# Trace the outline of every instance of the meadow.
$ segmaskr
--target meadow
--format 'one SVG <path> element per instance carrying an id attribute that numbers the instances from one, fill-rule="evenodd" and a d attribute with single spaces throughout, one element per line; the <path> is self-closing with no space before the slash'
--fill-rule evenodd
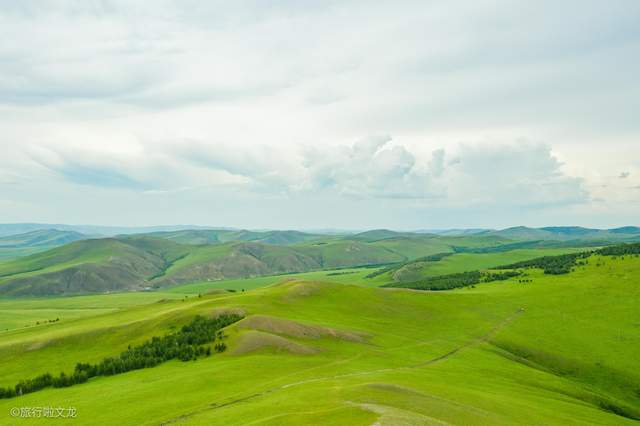
<path id="1" fill-rule="evenodd" d="M 450 291 L 436 292 L 377 288 L 365 285 L 367 270 L 322 271 L 309 274 L 251 279 L 256 284 L 224 282 L 185 285 L 164 293 L 147 292 L 49 299 L 52 310 L 45 315 L 92 307 L 95 314 L 64 317 L 59 322 L 11 329 L 0 334 L 0 386 L 10 386 L 19 380 L 46 372 L 72 371 L 77 362 L 96 362 L 155 336 L 161 336 L 190 321 L 196 315 L 212 315 L 218 312 L 242 312 L 245 319 L 227 328 L 229 350 L 193 362 L 171 361 L 158 366 L 109 377 L 97 377 L 71 388 L 48 389 L 0 402 L 0 411 L 9 424 L 9 410 L 16 406 L 72 406 L 78 410 L 75 419 L 46 419 L 50 424 L 135 425 L 181 424 L 190 425 L 240 424 L 443 424 L 514 425 L 636 424 L 640 416 L 640 377 L 635 366 L 640 356 L 639 297 L 640 257 L 593 256 L 569 274 L 551 277 L 538 270 L 525 270 L 530 282 L 520 283 L 517 278 Z M 27 299 L 0 300 L 0 306 L 36 311 L 46 306 L 46 301 Z M 205 293 L 214 285 L 224 289 L 237 284 L 241 291 Z M 21 424 L 41 424 L 43 419 L 19 419 Z"/>

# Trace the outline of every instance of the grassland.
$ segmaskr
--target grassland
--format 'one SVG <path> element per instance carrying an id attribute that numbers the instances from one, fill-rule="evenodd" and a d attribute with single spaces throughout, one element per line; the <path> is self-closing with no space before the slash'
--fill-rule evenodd
<path id="1" fill-rule="evenodd" d="M 367 276 L 379 268 L 363 267 L 365 268 L 348 268 L 332 270 L 325 270 L 288 274 L 274 275 L 258 277 L 238 279 L 232 279 L 217 281 L 207 281 L 185 284 L 167 288 L 161 291 L 165 293 L 192 294 L 204 294 L 211 291 L 220 290 L 241 291 L 254 289 L 273 285 L 293 280 L 309 280 L 348 284 L 375 287 L 380 285 L 380 281 L 367 278 Z"/>
<path id="2" fill-rule="evenodd" d="M 594 257 L 568 275 L 552 276 L 528 269 L 529 283 L 521 284 L 515 279 L 446 292 L 425 292 L 397 289 L 380 289 L 348 284 L 349 279 L 364 280 L 356 270 L 353 274 L 300 277 L 249 291 L 187 297 L 180 294 L 157 301 L 155 293 L 97 296 L 56 300 L 52 308 L 67 309 L 90 305 L 114 310 L 33 327 L 13 329 L 0 334 L 0 386 L 10 385 L 21 379 L 45 372 L 71 371 L 76 362 L 95 362 L 156 335 L 167 333 L 199 314 L 207 315 L 225 310 L 243 311 L 248 318 L 228 328 L 228 352 L 189 363 L 174 361 L 156 367 L 93 380 L 67 389 L 50 389 L 0 402 L 0 422 L 10 424 L 9 409 L 15 406 L 72 406 L 78 409 L 77 419 L 46 419 L 51 424 L 133 425 L 300 424 L 357 424 L 572 425 L 633 425 L 640 416 L 640 376 L 636 368 L 640 353 L 640 331 L 637 314 L 640 310 L 640 257 Z M 40 306 L 37 300 L 13 300 L 13 309 Z M 19 419 L 19 424 L 41 424 L 37 420 Z M 326 282 L 324 278 L 344 280 L 343 284 Z M 145 297 L 147 303 L 129 297 Z"/>
<path id="3" fill-rule="evenodd" d="M 456 253 L 438 260 L 428 261 L 419 260 L 408 262 L 391 269 L 381 276 L 376 278 L 376 282 L 405 282 L 416 281 L 424 278 L 483 269 L 487 269 L 498 266 L 536 258 L 544 256 L 551 256 L 588 250 L 584 248 L 572 248 L 528 249 L 518 249 L 501 252 L 485 253 Z"/>

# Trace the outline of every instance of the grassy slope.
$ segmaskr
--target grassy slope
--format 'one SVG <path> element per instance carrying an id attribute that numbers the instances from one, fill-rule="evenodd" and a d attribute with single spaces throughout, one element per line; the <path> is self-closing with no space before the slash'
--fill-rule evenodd
<path id="1" fill-rule="evenodd" d="M 210 279 L 249 277 L 316 270 L 402 262 L 420 256 L 451 249 L 451 243 L 439 237 L 402 237 L 370 242 L 333 237 L 329 237 L 322 241 L 308 241 L 293 245 L 278 245 L 249 242 L 233 242 L 203 245 L 186 245 L 163 239 L 140 236 L 125 236 L 117 238 L 97 239 L 79 241 L 45 252 L 6 262 L 0 264 L 0 292 L 13 295 L 41 295 L 62 293 L 66 294 L 136 289 L 148 286 L 160 287 L 180 283 L 195 282 Z M 481 241 L 474 241 L 469 244 L 488 244 Z"/>
<path id="2" fill-rule="evenodd" d="M 238 291 L 255 289 L 294 280 L 313 280 L 375 287 L 381 284 L 377 281 L 365 277 L 378 268 L 348 268 L 332 270 L 325 270 L 290 274 L 274 275 L 260 277 L 237 279 L 230 279 L 218 281 L 206 281 L 186 284 L 175 286 L 161 290 L 167 293 L 190 294 L 203 294 L 211 291 L 220 290 L 233 290 Z"/>
<path id="3" fill-rule="evenodd" d="M 99 295 L 64 297 L 32 298 L 0 298 L 0 336 L 6 331 L 20 328 L 33 327 L 43 327 L 47 325 L 49 320 L 67 321 L 78 318 L 93 316 L 105 313 L 114 312 L 140 305 L 148 304 L 165 299 L 179 299 L 190 294 L 180 292 L 176 290 L 169 292 L 136 292 Z"/>
<path id="4" fill-rule="evenodd" d="M 42 246 L 30 247 L 8 248 L 0 248 L 0 262 L 5 262 L 18 257 L 23 257 L 50 250 L 57 246 L 48 246 L 40 245 Z"/>
<path id="5" fill-rule="evenodd" d="M 80 264 L 99 262 L 107 259 L 115 253 L 119 253 L 129 249 L 117 240 L 112 239 L 101 240 L 100 244 L 96 244 L 94 240 L 81 241 L 31 256 L 14 260 L 10 262 L 0 263 L 0 281 L 4 277 L 21 275 L 20 276 L 44 273 L 56 271 Z"/>
<path id="6" fill-rule="evenodd" d="M 437 261 L 417 261 L 402 266 L 383 274 L 375 279 L 379 282 L 406 281 L 406 282 L 415 281 L 428 277 L 489 268 L 544 256 L 550 256 L 587 250 L 583 248 L 558 248 L 556 249 L 518 249 L 504 252 L 488 253 L 458 253 L 441 259 Z"/>
<path id="7" fill-rule="evenodd" d="M 178 424 L 371 424 L 377 420 L 382 424 L 483 424 L 501 425 L 524 424 L 638 424 L 601 408 L 618 406 L 630 413 L 640 413 L 636 361 L 640 356 L 640 331 L 638 327 L 640 258 L 593 260 L 570 275 L 550 277 L 530 271 L 531 284 L 517 284 L 517 280 L 479 285 L 475 288 L 433 293 L 294 281 L 249 292 L 217 295 L 144 305 L 124 310 L 0 334 L 0 386 L 41 372 L 71 370 L 76 361 L 92 361 L 117 353 L 130 344 L 168 331 L 195 315 L 226 307 L 242 308 L 250 314 L 272 315 L 305 323 L 369 333 L 368 343 L 349 342 L 331 338 L 310 339 L 285 337 L 298 344 L 322 349 L 314 355 L 294 355 L 280 346 L 240 356 L 232 353 L 242 339 L 266 336 L 234 326 L 228 331 L 230 351 L 191 363 L 171 362 L 159 367 L 91 381 L 68 389 L 50 389 L 13 400 L 0 400 L 0 414 L 15 406 L 61 405 L 78 407 L 78 424 L 154 425 L 173 420 Z"/>

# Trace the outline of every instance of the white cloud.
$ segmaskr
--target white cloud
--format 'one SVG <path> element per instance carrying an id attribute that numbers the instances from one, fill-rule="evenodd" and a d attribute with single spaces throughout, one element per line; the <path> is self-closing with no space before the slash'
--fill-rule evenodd
<path id="1" fill-rule="evenodd" d="M 307 151 L 304 158 L 304 167 L 307 175 L 306 190 L 332 190 L 341 195 L 354 197 L 407 198 L 432 198 L 441 196 L 441 190 L 433 184 L 432 175 L 440 172 L 436 159 L 433 171 L 421 167 L 414 155 L 401 145 L 393 144 L 391 137 L 374 137 L 362 140 L 349 147 L 340 147 L 332 149 L 324 149 L 318 148 Z"/>
<path id="2" fill-rule="evenodd" d="M 580 204 L 588 201 L 588 194 L 582 178 L 567 176 L 562 170 L 562 165 L 553 155 L 548 145 L 522 142 L 517 144 L 503 145 L 478 144 L 461 146 L 449 173 L 451 198 L 461 206 L 479 204 L 494 204 L 498 206 L 510 206 L 517 205 L 535 208 L 557 205 Z"/>

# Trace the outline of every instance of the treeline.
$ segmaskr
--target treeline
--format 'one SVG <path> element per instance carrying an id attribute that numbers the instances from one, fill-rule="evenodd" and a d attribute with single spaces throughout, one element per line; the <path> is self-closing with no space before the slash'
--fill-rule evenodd
<path id="1" fill-rule="evenodd" d="M 633 244 L 628 244 L 612 246 L 605 247 L 596 251 L 599 254 L 605 256 L 613 256 L 636 255 L 640 255 L 640 243 L 631 243 Z"/>
<path id="2" fill-rule="evenodd" d="M 214 318 L 207 318 L 198 315 L 190 323 L 185 325 L 177 332 L 160 337 L 154 337 L 138 346 L 128 348 L 117 357 L 106 358 L 96 364 L 78 363 L 71 374 L 60 373 L 59 377 L 46 373 L 31 379 L 21 381 L 13 387 L 7 388 L 0 387 L 0 398 L 10 398 L 37 391 L 49 387 L 62 388 L 85 382 L 92 377 L 113 375 L 139 369 L 153 367 L 163 362 L 175 359 L 183 361 L 195 360 L 199 357 L 212 355 L 211 348 L 207 343 L 214 343 L 214 351 L 223 352 L 226 348 L 224 341 L 223 328 L 242 319 L 242 316 L 235 314 L 224 314 Z"/>
<path id="3" fill-rule="evenodd" d="M 422 290 L 430 290 L 435 291 L 466 287 L 485 282 L 502 281 L 522 274 L 518 271 L 492 272 L 471 271 L 465 272 L 438 276 L 419 281 L 402 283 L 393 283 L 382 286 L 387 287 L 406 288 Z"/>
<path id="4" fill-rule="evenodd" d="M 576 264 L 577 260 L 591 256 L 592 252 L 581 252 L 554 256 L 547 256 L 498 267 L 495 269 L 507 269 L 530 268 L 537 268 L 542 269 L 545 274 L 557 275 L 569 273 Z"/>
<path id="5" fill-rule="evenodd" d="M 610 256 L 640 255 L 640 243 L 632 243 L 605 247 L 597 250 L 553 256 L 547 256 L 497 267 L 496 269 L 540 268 L 546 274 L 556 275 L 569 273 L 576 265 L 578 260 L 587 258 L 593 255 Z"/>
<path id="6" fill-rule="evenodd" d="M 443 252 L 418 258 L 407 262 L 393 264 L 389 266 L 375 271 L 365 276 L 365 278 L 373 278 L 388 272 L 396 270 L 404 266 L 409 264 L 413 264 L 419 262 L 436 262 L 441 260 L 446 257 L 450 256 L 454 254 L 453 252 Z"/>

